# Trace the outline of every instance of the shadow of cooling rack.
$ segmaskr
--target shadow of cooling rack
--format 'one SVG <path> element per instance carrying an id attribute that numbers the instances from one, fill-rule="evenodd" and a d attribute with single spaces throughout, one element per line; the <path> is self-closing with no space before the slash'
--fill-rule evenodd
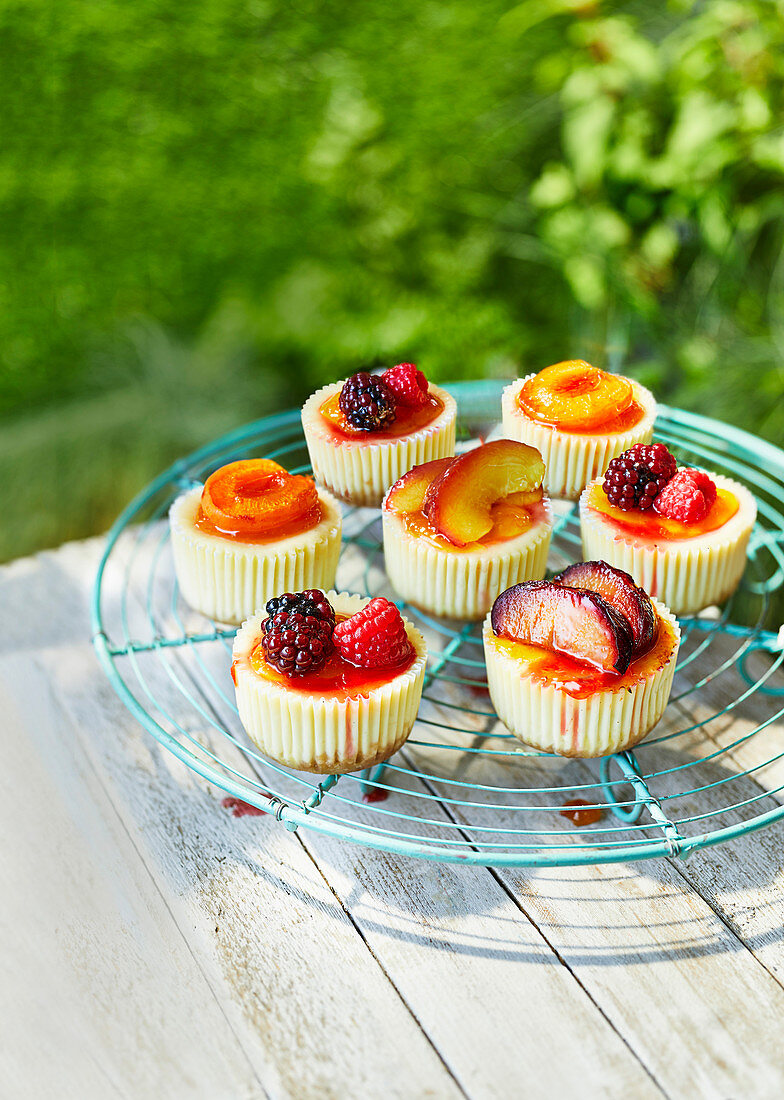
<path id="1" fill-rule="evenodd" d="M 194 771 L 238 799 L 272 815 L 289 830 L 305 827 L 364 845 L 433 860 L 500 866 L 565 865 L 681 856 L 775 823 L 784 816 L 784 743 L 776 726 L 784 714 L 784 637 L 776 620 L 784 578 L 783 452 L 727 425 L 669 408 L 660 408 L 655 433 L 685 462 L 723 472 L 745 483 L 756 496 L 759 512 L 742 587 L 725 606 L 681 621 L 683 640 L 670 706 L 655 732 L 635 750 L 597 761 L 570 760 L 526 749 L 497 721 L 487 692 L 479 625 L 441 621 L 401 605 L 428 639 L 429 661 L 420 717 L 408 742 L 392 760 L 368 772 L 322 777 L 293 772 L 265 758 L 251 744 L 239 723 L 229 674 L 233 633 L 192 612 L 179 597 L 172 566 L 165 513 L 176 495 L 220 465 L 251 454 L 276 458 L 295 473 L 310 470 L 297 411 L 266 418 L 218 439 L 167 470 L 128 506 L 110 532 L 94 587 L 92 617 L 95 650 L 116 692 L 146 729 Z M 393 597 L 384 574 L 378 511 L 346 509 L 338 588 Z M 459 411 L 459 439 L 466 443 L 494 427 L 503 383 L 482 382 L 453 385 Z M 580 559 L 579 524 L 574 506 L 558 505 L 549 567 Z M 563 804 L 575 798 L 601 818 L 576 829 Z"/>

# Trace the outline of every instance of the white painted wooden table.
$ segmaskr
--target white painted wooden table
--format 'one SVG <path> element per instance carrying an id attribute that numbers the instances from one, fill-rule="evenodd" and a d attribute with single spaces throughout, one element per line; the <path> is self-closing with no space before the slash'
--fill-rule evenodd
<path id="1" fill-rule="evenodd" d="M 498 871 L 410 861 L 302 831 L 290 833 L 269 817 L 233 818 L 221 805 L 222 791 L 210 788 L 151 739 L 114 695 L 90 647 L 87 600 L 102 545 L 95 540 L 0 568 L 0 704 L 4 750 L 0 805 L 3 851 L 0 873 L 0 1095 L 5 1099 L 340 1097 L 665 1097 L 778 1098 L 784 1096 L 783 829 L 777 827 L 680 862 L 533 871 Z M 771 789 L 782 783 L 780 768 L 759 776 Z M 780 724 L 765 734 L 784 749 Z"/>

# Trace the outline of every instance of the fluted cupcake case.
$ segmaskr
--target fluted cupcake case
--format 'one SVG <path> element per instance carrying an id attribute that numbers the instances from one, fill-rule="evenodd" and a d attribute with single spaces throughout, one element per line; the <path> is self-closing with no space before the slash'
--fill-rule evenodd
<path id="1" fill-rule="evenodd" d="M 660 602 L 653 600 L 654 606 L 660 618 L 670 626 L 674 636 L 674 644 L 667 659 L 637 683 L 599 690 L 584 698 L 576 698 L 560 687 L 528 671 L 520 660 L 506 652 L 494 634 L 489 615 L 482 627 L 489 691 L 496 712 L 509 731 L 524 744 L 539 750 L 570 757 L 591 758 L 617 753 L 638 743 L 650 732 L 662 716 L 668 702 L 675 670 L 680 639 L 680 631 L 675 617 Z"/>
<path id="2" fill-rule="evenodd" d="M 340 551 L 342 523 L 339 505 L 327 491 L 317 489 L 322 511 L 322 520 L 311 529 L 273 542 L 251 543 L 202 531 L 196 526 L 202 490 L 199 485 L 178 497 L 171 506 L 169 517 L 176 574 L 183 596 L 191 606 L 214 620 L 235 625 L 250 617 L 272 597 L 287 591 L 299 591 L 310 588 L 331 588 L 334 584 Z"/>
<path id="3" fill-rule="evenodd" d="M 437 616 L 470 620 L 482 619 L 499 594 L 512 585 L 522 581 L 542 579 L 545 574 L 552 529 L 552 511 L 546 498 L 541 505 L 542 515 L 527 531 L 516 537 L 472 550 L 442 547 L 426 537 L 415 537 L 407 532 L 405 516 L 383 507 L 382 514 L 385 568 L 395 592 L 413 606 Z"/>
<path id="4" fill-rule="evenodd" d="M 343 381 L 323 387 L 308 398 L 302 410 L 302 423 L 312 467 L 317 481 L 328 488 L 337 497 L 357 506 L 378 506 L 388 488 L 415 465 L 454 455 L 456 431 L 456 402 L 448 392 L 430 383 L 430 393 L 441 400 L 444 408 L 430 423 L 400 438 L 385 438 L 382 434 L 369 432 L 355 439 L 336 437 L 320 412 L 321 405 L 341 390 Z"/>
<path id="5" fill-rule="evenodd" d="M 594 434 L 571 432 L 542 424 L 527 417 L 518 404 L 517 398 L 523 386 L 534 374 L 512 383 L 504 389 L 502 396 L 502 424 L 504 437 L 534 446 L 542 455 L 546 468 L 543 487 L 551 497 L 576 499 L 587 484 L 598 476 L 603 475 L 612 460 L 634 445 L 651 442 L 656 411 L 656 402 L 649 390 L 629 378 L 633 391 L 633 398 L 645 411 L 639 423 L 624 431 L 610 434 L 600 432 Z"/>
<path id="6" fill-rule="evenodd" d="M 304 692 L 258 675 L 251 665 L 251 655 L 261 636 L 262 615 L 257 615 L 242 625 L 236 636 L 233 649 L 233 673 L 240 720 L 249 735 L 265 755 L 291 769 L 321 773 L 345 773 L 372 766 L 394 754 L 408 738 L 415 721 L 422 693 L 426 661 L 426 646 L 421 634 L 406 620 L 406 632 L 415 652 L 414 662 L 408 669 L 394 675 L 383 685 L 360 689 L 352 697 L 342 698 Z M 367 598 L 341 593 L 328 592 L 328 597 L 338 615 L 352 616 L 369 602 Z"/>
<path id="7" fill-rule="evenodd" d="M 592 486 L 588 486 L 580 499 L 580 516 L 583 550 L 585 559 L 601 559 L 629 573 L 647 592 L 661 600 L 677 615 L 693 614 L 708 606 L 720 603 L 732 594 L 740 581 L 746 565 L 748 541 L 756 518 L 756 504 L 752 495 L 745 487 L 722 475 L 710 474 L 717 487 L 732 492 L 738 500 L 738 511 L 720 528 L 688 539 L 653 542 L 620 530 L 611 518 L 591 508 L 587 502 Z"/>

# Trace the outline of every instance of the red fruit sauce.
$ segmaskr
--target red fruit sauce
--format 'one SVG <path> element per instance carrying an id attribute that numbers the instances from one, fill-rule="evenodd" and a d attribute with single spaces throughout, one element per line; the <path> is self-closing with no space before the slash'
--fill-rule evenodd
<path id="1" fill-rule="evenodd" d="M 359 668 L 346 660 L 335 650 L 321 669 L 301 675 L 289 676 L 280 672 L 265 660 L 260 639 L 251 653 L 250 662 L 255 673 L 264 679 L 280 684 L 293 691 L 342 699 L 366 695 L 372 690 L 384 685 L 412 666 L 416 658 L 416 653 L 412 645 L 406 659 L 396 666 L 381 668 Z M 348 616 L 337 616 L 337 622 L 342 621 Z"/>
<path id="2" fill-rule="evenodd" d="M 563 809 L 559 811 L 561 815 L 570 820 L 575 827 L 580 828 L 589 826 L 598 823 L 602 818 L 604 812 L 602 808 L 583 799 L 578 798 L 565 801 Z"/>
<path id="3" fill-rule="evenodd" d="M 644 511 L 619 509 L 610 503 L 600 482 L 595 482 L 588 491 L 586 505 L 593 511 L 607 517 L 620 531 L 637 539 L 652 542 L 687 540 L 717 530 L 725 524 L 737 513 L 739 506 L 738 498 L 727 489 L 717 487 L 717 498 L 705 517 L 697 523 L 687 524 L 665 517 L 653 510 Z"/>
<path id="4" fill-rule="evenodd" d="M 228 796 L 221 800 L 221 806 L 230 810 L 233 817 L 254 816 L 260 816 L 266 813 L 262 809 L 237 798 Z"/>
<path id="5" fill-rule="evenodd" d="M 544 684 L 551 684 L 576 699 L 587 698 L 598 691 L 627 689 L 635 686 L 663 667 L 671 656 L 675 643 L 674 627 L 663 619 L 658 618 L 657 631 L 654 643 L 648 651 L 632 661 L 626 672 L 621 675 L 606 672 L 568 655 L 547 650 L 539 646 L 497 636 L 491 633 L 489 639 L 501 652 L 522 663 L 521 671 L 534 680 Z"/>
<path id="6" fill-rule="evenodd" d="M 354 428 L 346 418 L 339 406 L 339 392 L 324 400 L 319 410 L 325 425 L 336 440 L 346 441 L 367 440 L 381 438 L 391 440 L 402 438 L 427 426 L 443 412 L 445 403 L 431 392 L 425 404 L 415 407 L 397 406 L 395 421 L 377 430 L 368 432 Z"/>

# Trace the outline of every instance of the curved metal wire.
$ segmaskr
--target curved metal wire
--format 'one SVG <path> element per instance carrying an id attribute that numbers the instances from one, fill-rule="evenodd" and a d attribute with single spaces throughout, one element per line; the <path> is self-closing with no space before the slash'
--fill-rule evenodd
<path id="1" fill-rule="evenodd" d="M 255 453 L 278 459 L 297 472 L 309 470 L 297 411 L 263 419 L 220 438 L 167 470 L 124 510 L 109 534 L 94 586 L 92 606 L 93 642 L 114 689 L 146 729 L 193 770 L 228 793 L 273 815 L 290 829 L 304 826 L 355 842 L 423 858 L 488 865 L 567 865 L 686 855 L 781 820 L 783 784 L 764 785 L 760 773 L 784 759 L 784 750 L 766 747 L 766 731 L 784 715 L 784 631 L 775 620 L 776 594 L 784 582 L 784 512 L 781 505 L 784 453 L 740 431 L 699 416 L 662 407 L 655 432 L 687 462 L 736 476 L 754 492 L 760 509 L 743 586 L 718 616 L 683 619 L 681 654 L 666 724 L 682 720 L 631 751 L 596 762 L 567 761 L 523 746 L 498 723 L 487 692 L 479 626 L 442 621 L 401 605 L 429 634 L 429 663 L 419 720 L 408 742 L 393 760 L 367 773 L 322 778 L 296 773 L 264 757 L 248 740 L 239 722 L 229 676 L 232 630 L 222 629 L 190 611 L 180 600 L 173 574 L 165 514 L 174 496 L 222 463 Z M 345 541 L 364 557 L 363 586 L 369 595 L 385 588 L 379 514 L 348 512 Z M 464 436 L 486 431 L 497 417 L 502 382 L 453 385 Z M 580 535 L 576 508 L 563 507 L 555 519 L 553 553 L 567 560 L 579 557 Z M 604 816 L 576 829 L 563 812 L 575 797 Z"/>

